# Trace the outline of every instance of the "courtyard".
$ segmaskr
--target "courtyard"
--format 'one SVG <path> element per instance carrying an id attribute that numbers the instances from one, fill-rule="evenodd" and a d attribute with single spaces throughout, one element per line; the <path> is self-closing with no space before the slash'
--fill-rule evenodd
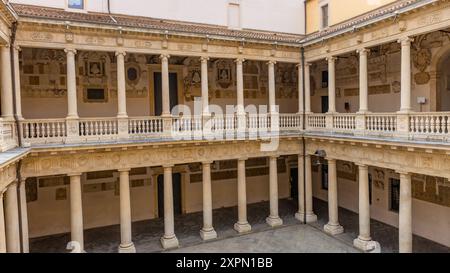
<path id="1" fill-rule="evenodd" d="M 237 207 L 217 209 L 213 211 L 214 227 L 218 234 L 218 239 L 208 242 L 203 242 L 198 234 L 202 223 L 202 212 L 175 216 L 175 231 L 180 243 L 181 248 L 167 251 L 170 252 L 200 253 L 213 252 L 236 252 L 267 253 L 281 252 L 290 253 L 319 253 L 323 252 L 344 253 L 355 253 L 360 252 L 352 246 L 353 239 L 357 237 L 358 231 L 358 214 L 339 208 L 340 223 L 344 226 L 345 232 L 334 237 L 323 232 L 321 228 L 328 220 L 328 212 L 327 203 L 317 199 L 314 200 L 314 209 L 318 217 L 318 222 L 307 225 L 301 225 L 294 217 L 297 207 L 296 201 L 285 199 L 279 201 L 280 217 L 285 221 L 282 227 L 274 229 L 269 228 L 265 222 L 269 207 L 269 202 L 264 202 L 248 205 L 248 219 L 253 228 L 250 234 L 238 235 L 233 229 L 233 225 L 237 218 Z M 159 239 L 163 232 L 163 218 L 133 223 L 133 239 L 137 252 L 144 253 L 163 252 Z M 85 250 L 89 253 L 116 253 L 120 240 L 120 225 L 85 230 Z M 371 231 L 373 239 L 379 242 L 383 253 L 398 252 L 398 229 L 380 222 L 371 220 Z M 70 239 L 70 234 L 63 234 L 32 239 L 30 243 L 30 252 L 37 253 L 61 253 L 68 252 L 65 248 Z M 413 236 L 413 252 L 422 253 L 430 252 L 443 253 L 450 253 L 450 248 L 441 245 L 421 237 Z"/>

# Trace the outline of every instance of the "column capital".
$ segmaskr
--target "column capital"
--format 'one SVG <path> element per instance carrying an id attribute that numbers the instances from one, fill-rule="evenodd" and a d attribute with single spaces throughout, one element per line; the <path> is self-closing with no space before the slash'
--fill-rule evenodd
<path id="1" fill-rule="evenodd" d="M 6 44 L 0 44 L 0 47 L 3 48 L 9 48 L 10 46 L 10 44 L 8 43 L 4 43 Z"/>
<path id="2" fill-rule="evenodd" d="M 336 164 L 337 160 L 338 159 L 328 157 L 324 158 L 326 159 L 328 163 L 332 163 Z"/>
<path id="3" fill-rule="evenodd" d="M 270 155 L 269 158 L 272 159 L 276 159 L 280 157 L 280 155 L 276 154 L 274 155 Z"/>
<path id="4" fill-rule="evenodd" d="M 244 63 L 245 61 L 245 59 L 243 58 L 237 58 L 236 60 L 235 58 L 235 63 L 240 64 Z"/>
<path id="5" fill-rule="evenodd" d="M 81 173 L 70 173 L 68 174 L 67 175 L 67 176 L 72 177 L 80 176 L 83 174 Z"/>
<path id="6" fill-rule="evenodd" d="M 361 163 L 353 163 L 357 166 L 358 166 L 359 169 L 368 169 L 368 165 Z"/>
<path id="7" fill-rule="evenodd" d="M 275 65 L 277 62 L 274 60 L 270 60 L 266 63 L 270 66 L 271 65 Z"/>
<path id="8" fill-rule="evenodd" d="M 76 55 L 77 54 L 77 50 L 73 48 L 67 48 L 65 49 L 64 50 L 64 51 L 67 55 L 70 54 Z"/>
<path id="9" fill-rule="evenodd" d="M 19 51 L 21 51 L 22 50 L 20 46 L 16 44 L 12 47 L 14 47 L 14 50 Z"/>
<path id="10" fill-rule="evenodd" d="M 395 172 L 401 175 L 407 176 L 411 176 L 411 173 L 406 171 L 400 170 L 396 170 Z"/>
<path id="11" fill-rule="evenodd" d="M 22 177 L 21 178 L 19 184 L 22 185 L 22 184 L 26 184 L 26 178 Z"/>
<path id="12" fill-rule="evenodd" d="M 241 157 L 243 158 L 239 158 L 236 160 L 241 161 L 247 161 L 248 159 L 248 157 Z"/>
<path id="13" fill-rule="evenodd" d="M 337 58 L 336 56 L 328 56 L 327 58 L 326 56 L 326 60 L 330 63 L 330 62 L 334 62 L 338 59 Z"/>
<path id="14" fill-rule="evenodd" d="M 123 169 L 119 169 L 116 171 L 121 172 L 129 172 L 132 170 L 129 168 L 121 168 Z"/>
<path id="15" fill-rule="evenodd" d="M 169 169 L 170 167 L 170 169 L 174 167 L 174 165 L 172 164 L 165 164 L 167 165 L 163 165 L 161 166 L 165 169 Z"/>
<path id="16" fill-rule="evenodd" d="M 160 57 L 161 60 L 168 60 L 170 57 L 170 55 L 168 54 L 161 54 Z"/>
<path id="17" fill-rule="evenodd" d="M 116 57 L 120 56 L 119 55 L 124 57 L 128 54 L 124 51 L 116 51 L 115 54 Z"/>
<path id="18" fill-rule="evenodd" d="M 202 56 L 201 55 L 200 60 L 202 63 L 206 63 L 211 59 L 207 56 Z"/>
<path id="19" fill-rule="evenodd" d="M 414 39 L 408 36 L 400 38 L 396 41 L 399 43 L 401 43 L 402 46 L 410 46 L 411 42 L 415 41 L 414 40 Z"/>
<path id="20" fill-rule="evenodd" d="M 370 49 L 364 48 L 360 48 L 362 49 L 357 49 L 356 52 L 360 55 L 367 55 L 370 51 Z"/>
<path id="21" fill-rule="evenodd" d="M 210 160 L 212 161 L 202 161 L 202 165 L 210 165 L 214 163 L 214 161 Z"/>
<path id="22" fill-rule="evenodd" d="M 306 67 L 304 68 L 309 67 L 311 66 L 311 63 L 309 63 L 305 62 L 304 66 Z M 302 67 L 302 63 L 298 63 L 297 65 L 296 63 L 296 68 L 297 66 L 300 70 Z"/>

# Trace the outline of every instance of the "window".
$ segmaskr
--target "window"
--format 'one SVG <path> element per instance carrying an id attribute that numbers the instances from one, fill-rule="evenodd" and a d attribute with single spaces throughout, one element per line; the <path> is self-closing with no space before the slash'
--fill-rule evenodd
<path id="1" fill-rule="evenodd" d="M 321 174 L 322 180 L 321 178 L 322 189 L 324 190 L 328 190 L 328 165 L 325 164 L 321 166 Z"/>
<path id="2" fill-rule="evenodd" d="M 322 75 L 321 88 L 328 88 L 328 82 L 329 82 L 328 78 L 329 74 L 328 76 L 328 71 L 326 70 L 327 71 L 322 71 Z"/>
<path id="3" fill-rule="evenodd" d="M 400 195 L 400 180 L 398 179 L 391 178 L 390 181 L 390 210 L 396 212 L 400 211 L 399 210 L 399 205 L 400 199 L 399 201 Z"/>
<path id="4" fill-rule="evenodd" d="M 328 13 L 328 4 L 326 4 L 321 7 L 321 14 L 322 24 L 322 28 L 324 28 L 328 27 L 328 16 L 329 18 Z"/>
<path id="5" fill-rule="evenodd" d="M 71 9 L 76 9 L 83 10 L 84 8 L 84 0 L 68 0 L 68 8 Z"/>
<path id="6" fill-rule="evenodd" d="M 107 102 L 107 95 L 105 89 L 99 88 L 87 88 L 85 93 L 85 97 L 84 101 L 87 102 Z"/>

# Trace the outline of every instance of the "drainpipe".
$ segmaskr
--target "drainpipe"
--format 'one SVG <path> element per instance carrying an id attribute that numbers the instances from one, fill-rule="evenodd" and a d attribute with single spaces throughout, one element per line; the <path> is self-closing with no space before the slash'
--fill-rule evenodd
<path id="1" fill-rule="evenodd" d="M 307 33 L 307 1 L 309 0 L 304 0 L 304 35 L 308 34 Z"/>
<path id="2" fill-rule="evenodd" d="M 305 98 L 305 61 L 304 48 L 302 44 L 301 47 L 301 55 L 302 77 L 302 95 L 303 99 L 302 124 L 303 133 L 302 135 L 302 139 L 303 161 L 303 204 L 304 212 L 303 210 L 304 217 L 303 222 L 305 225 L 307 224 L 306 219 L 306 165 L 306 145 L 305 141 L 306 121 L 306 113 L 305 109 L 306 105 Z"/>
<path id="3" fill-rule="evenodd" d="M 107 0 L 107 7 L 109 16 L 112 21 L 116 24 L 118 23 L 116 19 L 111 15 L 111 1 L 109 0 Z"/>

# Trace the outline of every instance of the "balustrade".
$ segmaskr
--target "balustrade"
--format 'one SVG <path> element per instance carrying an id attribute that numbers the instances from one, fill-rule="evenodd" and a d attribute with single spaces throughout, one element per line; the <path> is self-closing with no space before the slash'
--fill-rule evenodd
<path id="1" fill-rule="evenodd" d="M 278 128 L 271 128 L 273 116 L 269 114 L 248 114 L 242 118 L 236 115 L 216 115 L 210 116 L 176 116 L 168 119 L 169 125 L 166 129 L 164 117 L 131 117 L 124 120 L 116 118 L 86 118 L 71 120 L 79 130 L 74 134 L 71 128 L 71 143 L 97 142 L 120 139 L 132 139 L 163 138 L 163 133 L 169 132 L 168 136 L 190 136 L 196 139 L 211 135 L 218 139 L 227 136 L 235 136 L 238 130 L 242 129 L 252 138 L 265 136 L 267 132 L 278 131 L 282 134 L 295 132 L 302 133 L 303 114 L 278 114 Z M 357 136 L 385 136 L 401 138 L 444 141 L 450 141 L 450 112 L 436 113 L 413 113 L 408 115 L 405 122 L 404 114 L 381 113 L 355 114 L 306 114 L 306 132 L 330 132 L 347 134 L 353 134 Z M 68 138 L 68 119 L 34 119 L 19 121 L 19 127 L 23 145 L 62 144 L 66 143 Z M 12 121 L 0 122 L 1 138 L 0 149 L 4 151 L 17 146 L 16 124 Z M 406 135 L 401 133 L 399 128 L 407 128 Z M 403 123 L 399 124 L 399 115 L 401 115 Z M 123 129 L 125 134 L 121 136 Z M 240 127 L 242 122 L 244 128 Z"/>

